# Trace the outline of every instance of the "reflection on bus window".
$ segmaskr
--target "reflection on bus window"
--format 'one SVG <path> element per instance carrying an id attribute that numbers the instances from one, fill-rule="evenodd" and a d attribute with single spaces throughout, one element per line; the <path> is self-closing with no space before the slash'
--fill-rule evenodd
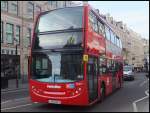
<path id="1" fill-rule="evenodd" d="M 48 82 L 50 83 L 55 82 L 59 83 L 70 82 L 74 82 L 79 80 L 83 80 L 83 68 L 82 55 L 80 54 L 67 54 L 59 52 L 57 53 L 51 52 L 53 53 L 44 52 L 46 53 L 39 52 L 38 55 L 36 50 L 36 54 L 33 54 L 32 73 L 32 79 L 36 79 L 37 81 L 44 82 Z"/>

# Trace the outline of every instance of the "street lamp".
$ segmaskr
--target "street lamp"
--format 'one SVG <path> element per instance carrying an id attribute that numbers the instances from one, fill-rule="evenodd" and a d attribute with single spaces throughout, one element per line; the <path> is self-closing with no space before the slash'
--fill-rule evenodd
<path id="1" fill-rule="evenodd" d="M 16 63 L 16 85 L 17 89 L 19 86 L 18 82 L 19 84 L 18 77 L 18 71 L 19 71 L 17 67 L 17 60 Z M 18 41 L 15 37 L 14 39 L 15 43 L 16 43 L 15 47 L 16 49 L 15 54 L 17 59 L 18 49 L 17 51 L 17 47 L 18 43 L 17 45 Z"/>

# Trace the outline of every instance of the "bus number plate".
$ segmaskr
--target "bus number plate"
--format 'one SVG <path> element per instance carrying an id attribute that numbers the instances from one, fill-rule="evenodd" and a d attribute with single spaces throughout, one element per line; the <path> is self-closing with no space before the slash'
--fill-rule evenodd
<path id="1" fill-rule="evenodd" d="M 48 103 L 55 104 L 61 104 L 61 101 L 57 100 L 48 100 Z"/>

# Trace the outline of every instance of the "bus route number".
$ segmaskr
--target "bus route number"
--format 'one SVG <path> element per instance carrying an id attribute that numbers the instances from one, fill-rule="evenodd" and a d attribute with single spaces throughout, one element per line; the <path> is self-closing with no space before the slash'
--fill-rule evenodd
<path id="1" fill-rule="evenodd" d="M 88 62 L 88 55 L 84 55 L 83 57 L 83 61 Z"/>

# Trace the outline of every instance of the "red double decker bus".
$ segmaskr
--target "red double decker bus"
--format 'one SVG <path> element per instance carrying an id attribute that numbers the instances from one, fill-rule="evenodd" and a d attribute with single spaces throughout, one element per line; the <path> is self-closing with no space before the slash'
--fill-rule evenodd
<path id="1" fill-rule="evenodd" d="M 49 11 L 40 14 L 37 19 L 34 30 L 33 38 L 32 42 L 31 55 L 29 62 L 29 74 L 30 94 L 32 102 L 49 103 L 55 104 L 74 105 L 78 105 L 83 106 L 90 105 L 98 101 L 103 99 L 114 91 L 122 86 L 122 79 L 123 71 L 122 62 L 123 64 L 121 53 L 122 48 L 120 39 L 107 24 L 104 19 L 99 16 L 94 9 L 89 6 L 83 6 L 62 8 Z"/>

